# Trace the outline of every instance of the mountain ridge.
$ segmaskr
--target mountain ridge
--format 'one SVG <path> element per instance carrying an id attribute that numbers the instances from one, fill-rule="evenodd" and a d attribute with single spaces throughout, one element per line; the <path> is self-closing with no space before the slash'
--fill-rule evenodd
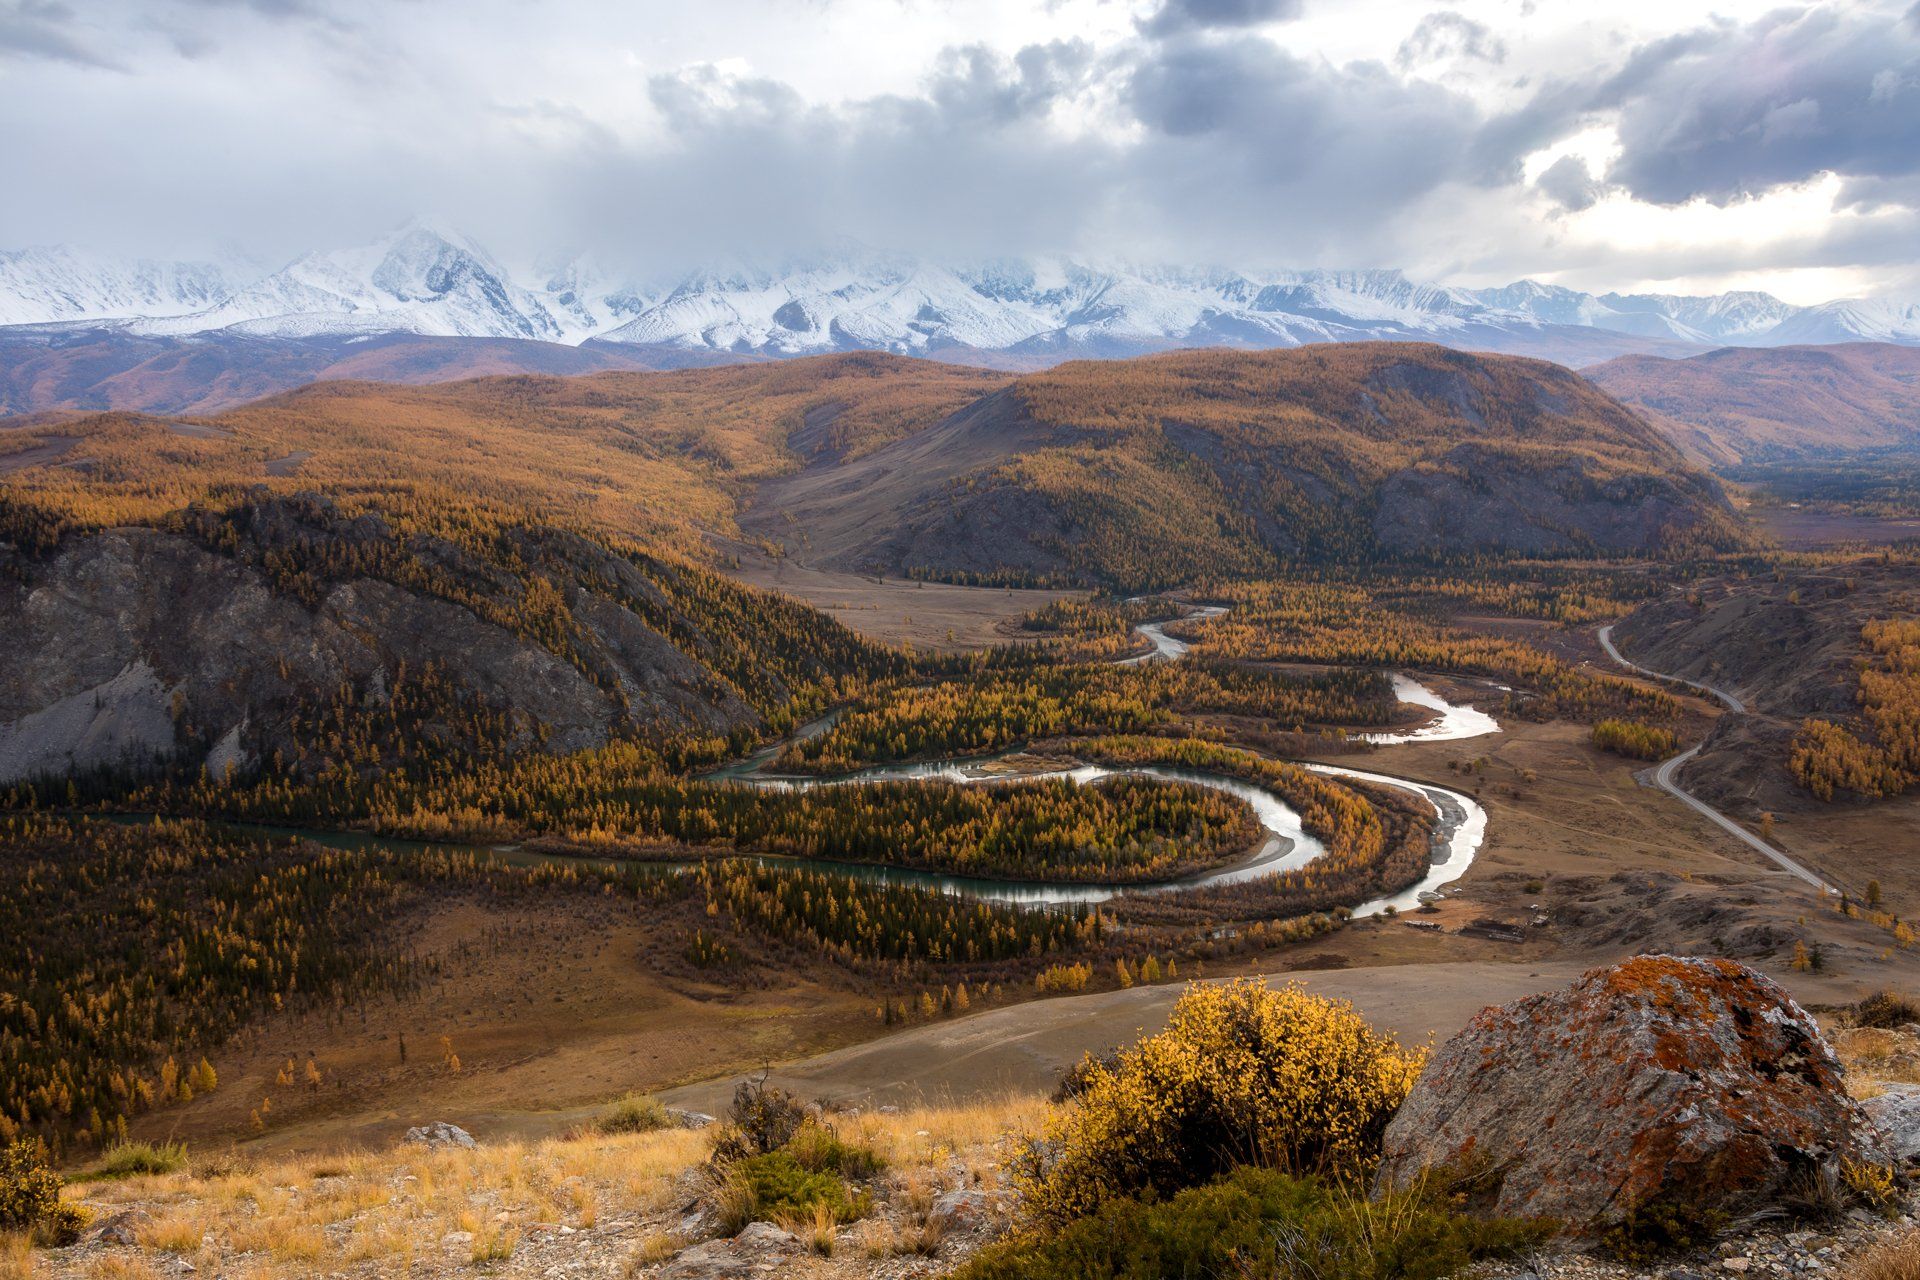
<path id="1" fill-rule="evenodd" d="M 1451 558 L 1489 553 L 1555 556 L 1597 551 L 1638 554 L 1745 544 L 1723 494 L 1647 422 L 1572 371 L 1544 361 L 1458 352 L 1432 344 L 1359 343 L 1262 352 L 1193 351 L 1119 361 L 1076 361 L 1011 381 L 930 426 L 844 459 L 767 478 L 742 516 L 742 529 L 829 568 L 956 580 L 1033 584 L 1092 582 L 1125 590 L 1274 572 L 1284 564 Z"/>
<path id="2" fill-rule="evenodd" d="M 1680 360 L 1628 355 L 1581 371 L 1585 377 L 1644 414 L 1692 456 L 1717 466 L 1832 455 L 1856 450 L 1911 450 L 1920 445 L 1920 349 L 1885 343 L 1853 343 L 1756 349 L 1728 347 Z"/>
<path id="3" fill-rule="evenodd" d="M 1920 303 L 1850 299 L 1803 308 L 1753 291 L 1707 296 L 1592 294 L 1529 280 L 1484 290 L 1424 283 L 1393 270 L 1243 270 L 1104 262 L 1049 256 L 952 265 L 849 247 L 774 264 L 740 262 L 664 276 L 627 278 L 584 256 L 523 270 L 508 266 L 476 241 L 440 223 L 417 220 L 368 245 L 302 254 L 284 267 L 247 278 L 240 267 L 113 260 L 60 247 L 0 254 L 0 332 L 31 325 L 76 326 L 150 338 L 210 335 L 295 339 L 401 333 L 450 338 L 486 337 L 733 356 L 787 356 L 869 348 L 916 355 L 975 351 L 1047 359 L 1135 355 L 1173 347 L 1226 346 L 1257 349 L 1333 341 L 1417 340 L 1588 363 L 1634 352 L 1677 354 L 1688 348 L 1867 338 L 1920 345 Z"/>
<path id="4" fill-rule="evenodd" d="M 1117 361 L 1078 361 L 1018 377 L 870 351 L 675 372 L 493 377 L 421 387 L 325 381 L 211 417 L 155 418 L 111 413 L 19 428 L 0 458 L 14 496 L 50 508 L 49 526 L 147 521 L 214 495 L 262 486 L 374 494 L 403 481 L 697 553 L 711 537 L 741 535 L 830 568 L 1010 583 L 1151 586 L 1271 572 L 1284 564 L 1521 555 L 1636 554 L 1747 543 L 1718 488 L 1643 420 L 1570 370 L 1548 362 L 1454 351 L 1434 344 L 1355 343 L 1266 352 L 1188 351 Z"/>

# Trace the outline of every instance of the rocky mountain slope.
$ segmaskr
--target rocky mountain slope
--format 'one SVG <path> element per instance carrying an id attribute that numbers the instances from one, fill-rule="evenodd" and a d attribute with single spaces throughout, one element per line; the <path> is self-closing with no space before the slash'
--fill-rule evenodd
<path id="1" fill-rule="evenodd" d="M 821 563 L 852 569 L 984 579 L 1087 580 L 1137 587 L 1262 571 L 1293 560 L 1440 557 L 1489 551 L 1535 554 L 1651 552 L 1739 544 L 1742 536 L 1715 483 L 1692 470 L 1644 421 L 1567 370 L 1540 362 L 1459 353 L 1424 344 L 1353 344 L 1268 353 L 1196 352 L 1109 363 L 1078 362 L 1017 380 L 931 427 L 851 461 L 825 460 L 765 483 L 745 519 L 748 528 Z"/>
<path id="2" fill-rule="evenodd" d="M 219 774 L 279 757 L 296 773 L 377 766 L 404 743 L 426 744 L 445 761 L 532 747 L 569 751 L 651 733 L 752 731 L 809 703 L 822 676 L 884 665 L 887 659 L 825 616 L 692 568 L 525 520 L 430 529 L 416 505 L 401 515 L 345 511 L 318 495 L 293 495 L 184 514 L 153 527 L 119 527 L 69 535 L 39 554 L 0 539 L 0 615 L 9 619 L 7 660 L 0 664 L 0 782 L 107 770 L 137 774 L 168 763 Z"/>
<path id="3" fill-rule="evenodd" d="M 588 256 L 513 265 L 449 225 L 420 219 L 370 244 L 308 253 L 273 271 L 238 264 L 156 263 L 47 247 L 0 255 L 0 371 L 43 357 L 50 344 L 209 341 L 164 349 L 182 353 L 152 392 L 117 347 L 98 353 L 108 368 L 69 359 L 56 388 L 14 373 L 0 412 L 108 406 L 167 411 L 226 402 L 212 382 L 224 360 L 260 364 L 259 391 L 321 376 L 341 341 L 391 333 L 449 340 L 501 339 L 597 347 L 601 367 L 665 367 L 724 359 L 878 350 L 1028 370 L 1079 357 L 1113 358 L 1186 347 L 1260 349 L 1359 340 L 1430 340 L 1457 348 L 1537 356 L 1579 367 L 1625 354 L 1682 355 L 1710 346 L 1870 340 L 1920 345 L 1920 315 L 1910 303 L 1880 299 L 1797 307 L 1753 291 L 1703 297 L 1587 293 L 1528 280 L 1483 290 L 1421 283 L 1390 270 L 1259 270 L 1139 264 L 1053 257 L 954 264 L 845 246 L 829 252 L 771 262 L 739 261 L 670 273 L 618 271 Z M 208 394 L 182 395 L 178 370 L 208 366 Z"/>
<path id="4" fill-rule="evenodd" d="M 1830 346 L 1792 346 L 1762 350 L 1729 347 L 1685 359 L 1628 355 L 1582 371 L 1589 380 L 1643 413 L 1691 455 L 1713 465 L 1731 465 L 1869 450 L 1909 450 L 1920 446 L 1920 349 L 1886 343 L 1848 343 Z"/>

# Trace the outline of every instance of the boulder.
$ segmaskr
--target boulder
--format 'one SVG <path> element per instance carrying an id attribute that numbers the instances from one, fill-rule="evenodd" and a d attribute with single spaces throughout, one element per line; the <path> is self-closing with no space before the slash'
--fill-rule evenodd
<path id="1" fill-rule="evenodd" d="M 795 1235 L 766 1221 L 755 1221 L 746 1225 L 733 1240 L 735 1247 L 742 1250 L 778 1251 L 791 1249 L 799 1247 L 799 1238 Z"/>
<path id="2" fill-rule="evenodd" d="M 1584 974 L 1572 987 L 1484 1010 L 1436 1054 L 1386 1131 L 1380 1185 L 1404 1186 L 1428 1168 L 1483 1173 L 1483 1207 L 1504 1215 L 1550 1217 L 1581 1230 L 1603 1227 L 1650 1203 L 1735 1214 L 1767 1207 L 1803 1177 L 1838 1177 L 1844 1161 L 1880 1161 L 1869 1120 L 1843 1089 L 1842 1068 L 1814 1022 L 1771 980 L 1733 961 L 1646 955 Z"/>
<path id="3" fill-rule="evenodd" d="M 1864 1102 L 1864 1109 L 1876 1126 L 1880 1140 L 1890 1158 L 1906 1164 L 1920 1159 L 1920 1087 L 1889 1085 L 1886 1092 Z"/>
<path id="4" fill-rule="evenodd" d="M 730 1241 L 716 1240 L 693 1246 L 677 1255 L 659 1274 L 661 1280 L 741 1280 L 756 1273 L 754 1261 L 735 1252 Z"/>
<path id="5" fill-rule="evenodd" d="M 982 1224 L 990 1218 L 996 1207 L 995 1200 L 985 1192 L 971 1189 L 955 1189 L 943 1193 L 935 1198 L 929 1212 L 929 1219 L 950 1230 L 967 1230 Z"/>
<path id="6" fill-rule="evenodd" d="M 137 1245 L 142 1231 L 151 1221 L 150 1215 L 137 1208 L 113 1214 L 84 1237 L 90 1243 L 128 1246 Z"/>
<path id="7" fill-rule="evenodd" d="M 776 1262 L 800 1247 L 798 1237 L 767 1222 L 749 1223 L 735 1238 L 714 1240 L 693 1246 L 677 1255 L 660 1274 L 662 1280 L 729 1280 L 765 1274 L 773 1270 Z"/>
<path id="8" fill-rule="evenodd" d="M 405 1141 L 424 1145 L 432 1149 L 449 1148 L 473 1149 L 478 1145 L 471 1135 L 459 1127 L 446 1122 L 432 1122 L 426 1125 L 410 1128 L 405 1135 Z"/>

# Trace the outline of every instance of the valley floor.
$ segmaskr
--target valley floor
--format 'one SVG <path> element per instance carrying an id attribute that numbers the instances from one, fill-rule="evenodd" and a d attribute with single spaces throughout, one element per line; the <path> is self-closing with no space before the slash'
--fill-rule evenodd
<path id="1" fill-rule="evenodd" d="M 218 1092 L 140 1118 L 134 1136 L 224 1142 L 272 1153 L 316 1153 L 383 1144 L 425 1119 L 451 1120 L 487 1140 L 546 1138 L 564 1131 L 607 1099 L 629 1090 L 668 1091 L 674 1100 L 711 1112 L 739 1074 L 768 1068 L 803 1095 L 857 1104 L 973 1103 L 1013 1089 L 1044 1092 L 1085 1052 L 1103 1052 L 1158 1024 L 1180 984 L 1044 999 L 1009 991 L 1000 1006 L 887 1034 L 869 998 L 786 968 L 741 988 L 668 977 L 650 964 L 646 928 L 590 912 L 522 915 L 463 908 L 420 923 L 415 947 L 440 959 L 444 973 L 414 1000 L 377 1002 L 366 1011 L 267 1020 L 223 1054 Z M 1811 890 L 1639 777 L 1645 766 L 1594 750 L 1582 725 L 1510 721 L 1495 735 L 1453 742 L 1413 742 L 1334 760 L 1468 791 L 1489 811 L 1488 835 L 1469 872 L 1435 907 L 1403 917 L 1369 919 L 1289 949 L 1182 977 L 1263 973 L 1344 998 L 1409 1040 L 1444 1039 L 1481 1007 L 1565 982 L 1574 972 L 1642 951 L 1774 953 L 1758 964 L 1813 1005 L 1845 1003 L 1879 987 L 1920 989 L 1920 957 L 1867 921 L 1841 916 Z M 1895 862 L 1904 847 L 1883 823 L 1838 810 L 1784 831 L 1795 856 Z M 283 1063 L 314 1058 L 324 1077 L 317 1089 L 275 1087 Z M 1820 946 L 1820 972 L 1790 970 L 1791 938 L 1803 932 Z M 1423 676 L 1453 702 L 1490 698 L 1486 685 Z M 1519 928 L 1519 944 L 1460 932 L 1487 921 Z M 247 1118 L 263 1097 L 274 1101 L 267 1133 L 254 1136 Z M 462 1060 L 457 1076 L 442 1067 L 448 1048 Z"/>

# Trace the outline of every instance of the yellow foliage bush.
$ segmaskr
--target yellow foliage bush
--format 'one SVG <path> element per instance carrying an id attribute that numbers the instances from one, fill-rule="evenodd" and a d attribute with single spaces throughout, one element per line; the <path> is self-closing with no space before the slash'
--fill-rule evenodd
<path id="1" fill-rule="evenodd" d="M 1149 1191 L 1166 1196 L 1247 1163 L 1341 1179 L 1362 1177 L 1377 1156 L 1382 1132 L 1419 1074 L 1425 1056 L 1372 1029 L 1347 1003 L 1317 998 L 1295 984 L 1275 990 L 1249 978 L 1224 986 L 1191 986 L 1175 1007 L 1166 1031 L 1143 1040 L 1110 1063 L 1088 1063 L 1077 1105 L 1058 1111 L 1021 1163 L 1020 1182 L 1029 1209 L 1042 1220 L 1060 1222 L 1083 1217 L 1108 1200 Z"/>

